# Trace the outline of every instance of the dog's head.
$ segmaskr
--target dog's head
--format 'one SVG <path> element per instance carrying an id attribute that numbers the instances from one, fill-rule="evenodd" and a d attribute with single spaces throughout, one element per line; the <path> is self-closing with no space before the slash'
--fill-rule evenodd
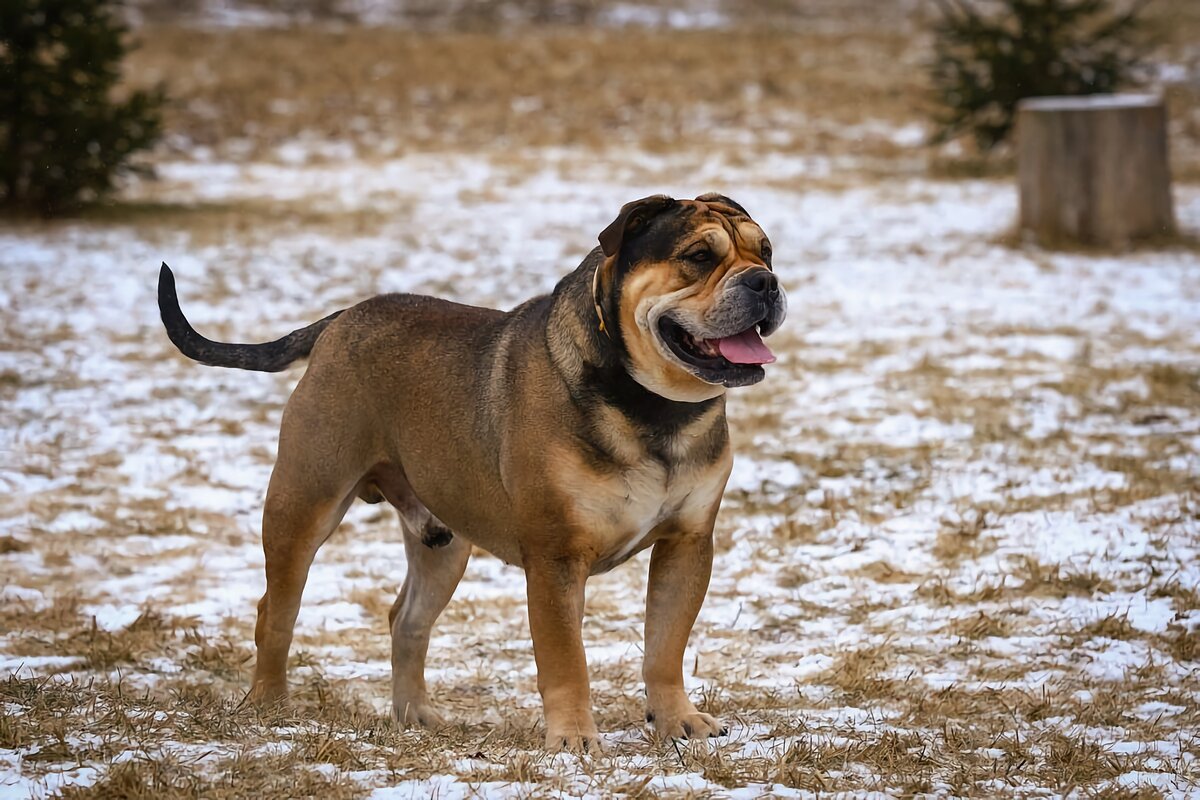
<path id="1" fill-rule="evenodd" d="M 594 276 L 593 294 L 598 313 L 609 335 L 624 349 L 629 372 L 644 388 L 671 400 L 697 402 L 716 397 L 730 387 L 753 385 L 765 376 L 763 365 L 776 360 L 761 338 L 776 331 L 786 315 L 786 298 L 771 268 L 771 246 L 764 232 L 738 203 L 722 195 L 706 194 L 694 200 L 677 200 L 664 196 L 649 197 L 625 205 L 618 216 L 598 237 L 604 257 Z"/>

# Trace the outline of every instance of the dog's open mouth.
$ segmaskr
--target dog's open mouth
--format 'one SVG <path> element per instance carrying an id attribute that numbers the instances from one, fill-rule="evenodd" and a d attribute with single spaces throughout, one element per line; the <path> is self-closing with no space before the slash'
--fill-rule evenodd
<path id="1" fill-rule="evenodd" d="M 755 383 L 765 375 L 762 365 L 776 361 L 775 356 L 762 340 L 757 324 L 735 334 L 719 338 L 703 339 L 693 335 L 669 317 L 663 316 L 659 323 L 659 332 L 662 339 L 674 356 L 689 366 L 704 380 L 731 386 Z"/>

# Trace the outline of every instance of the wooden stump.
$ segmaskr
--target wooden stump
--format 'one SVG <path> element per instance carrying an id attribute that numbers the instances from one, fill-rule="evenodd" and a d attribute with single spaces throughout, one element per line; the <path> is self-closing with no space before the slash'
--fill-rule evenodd
<path id="1" fill-rule="evenodd" d="M 1169 236 L 1175 232 L 1169 172 L 1165 106 L 1160 98 L 1141 95 L 1096 95 L 1077 97 L 1030 98 L 1019 103 L 1017 123 L 1017 161 L 1020 198 L 1020 226 L 1043 244 L 1077 244 L 1122 248 L 1135 239 Z"/>

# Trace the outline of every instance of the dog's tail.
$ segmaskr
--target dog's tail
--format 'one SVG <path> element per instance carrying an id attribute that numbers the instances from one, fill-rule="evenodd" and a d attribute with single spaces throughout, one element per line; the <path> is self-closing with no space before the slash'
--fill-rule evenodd
<path id="1" fill-rule="evenodd" d="M 205 365 L 268 372 L 281 371 L 297 360 L 308 356 L 320 334 L 342 311 L 338 311 L 312 324 L 294 331 L 275 341 L 257 344 L 223 343 L 210 340 L 199 334 L 186 319 L 179 305 L 173 273 L 164 261 L 161 267 L 158 288 L 158 303 L 162 320 L 170 341 L 186 356 Z"/>

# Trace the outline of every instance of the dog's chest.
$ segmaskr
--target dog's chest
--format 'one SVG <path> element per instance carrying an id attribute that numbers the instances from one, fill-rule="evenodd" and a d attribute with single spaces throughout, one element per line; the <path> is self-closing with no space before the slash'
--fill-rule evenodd
<path id="1" fill-rule="evenodd" d="M 548 461 L 549 478 L 562 497 L 574 543 L 593 555 L 593 574 L 611 569 L 665 535 L 707 532 L 731 467 L 731 456 L 724 433 L 723 406 L 715 405 L 669 439 L 659 439 L 652 450 L 640 430 L 615 408 L 604 406 L 597 409 L 592 431 L 599 438 L 604 457 L 571 446 L 552 452 Z"/>
<path id="2" fill-rule="evenodd" d="M 726 466 L 720 462 L 696 467 L 669 469 L 660 462 L 649 460 L 624 468 L 592 483 L 590 490 L 577 496 L 577 515 L 592 537 L 592 545 L 597 554 L 596 571 L 601 572 L 616 566 L 652 543 L 656 530 L 662 523 L 670 521 L 681 532 L 703 529 L 719 497 L 727 474 Z"/>

